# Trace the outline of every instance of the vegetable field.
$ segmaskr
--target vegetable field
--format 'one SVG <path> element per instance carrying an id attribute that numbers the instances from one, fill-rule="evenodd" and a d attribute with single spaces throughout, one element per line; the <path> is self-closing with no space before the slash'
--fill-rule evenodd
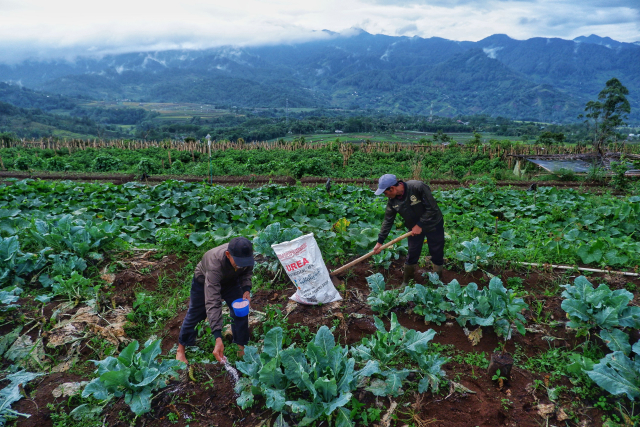
<path id="1" fill-rule="evenodd" d="M 549 174 L 518 156 L 529 156 L 558 154 L 577 155 L 594 153 L 592 146 L 553 145 L 549 146 L 492 139 L 485 144 L 479 139 L 460 145 L 453 143 L 397 143 L 368 141 L 358 144 L 335 140 L 313 143 L 300 138 L 289 142 L 281 141 L 246 143 L 242 141 L 213 141 L 211 147 L 211 163 L 207 144 L 198 142 L 168 141 L 157 142 L 120 140 L 58 141 L 47 140 L 12 142 L 10 147 L 0 149 L 0 169 L 4 171 L 76 173 L 86 176 L 117 172 L 133 174 L 137 177 L 158 175 L 207 177 L 259 175 L 300 179 L 304 177 L 320 177 L 369 179 L 388 173 L 425 180 L 448 179 L 470 181 L 489 177 L 499 181 L 552 179 L 566 181 L 585 181 L 605 184 L 608 172 L 595 164 L 584 177 L 569 170 Z M 626 144 L 618 145 L 610 144 L 609 150 L 623 152 L 627 157 L 625 163 L 639 162 L 639 145 Z M 617 185 L 613 187 L 620 190 L 631 185 Z"/>
<path id="2" fill-rule="evenodd" d="M 638 273 L 640 262 L 640 196 L 593 195 L 541 186 L 535 192 L 484 186 L 434 192 L 446 220 L 445 271 L 442 278 L 431 273 L 429 257 L 421 257 L 418 282 L 400 288 L 406 240 L 343 275 L 342 301 L 322 306 L 302 306 L 287 300 L 295 291 L 269 245 L 313 232 L 329 268 L 335 268 L 373 249 L 384 212 L 385 200 L 375 197 L 368 187 L 336 185 L 332 189 L 269 185 L 257 188 L 229 187 L 171 181 L 154 186 L 131 183 L 122 185 L 24 180 L 10 182 L 0 188 L 0 425 L 37 426 L 211 426 L 303 425 L 460 426 L 632 426 L 640 420 L 633 403 L 640 395 Z M 256 256 L 250 319 L 252 337 L 243 359 L 237 357 L 235 344 L 225 344 L 230 367 L 213 362 L 213 336 L 205 323 L 198 327 L 198 345 L 188 349 L 189 367 L 175 360 L 178 332 L 187 310 L 192 272 L 205 251 L 240 235 L 253 239 Z M 399 220 L 390 238 L 406 232 Z M 551 264 L 569 266 L 563 270 L 551 268 Z"/>

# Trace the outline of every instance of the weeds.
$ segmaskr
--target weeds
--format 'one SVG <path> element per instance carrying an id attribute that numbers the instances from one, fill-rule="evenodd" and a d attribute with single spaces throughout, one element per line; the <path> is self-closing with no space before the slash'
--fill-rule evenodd
<path id="1" fill-rule="evenodd" d="M 455 355 L 450 356 L 452 361 L 457 363 L 470 365 L 478 367 L 482 369 L 486 369 L 489 365 L 489 361 L 485 352 L 473 352 L 455 351 Z"/>

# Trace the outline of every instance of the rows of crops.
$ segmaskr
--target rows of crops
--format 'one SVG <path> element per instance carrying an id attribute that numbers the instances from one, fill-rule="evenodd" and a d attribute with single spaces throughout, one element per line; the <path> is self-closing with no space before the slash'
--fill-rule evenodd
<path id="1" fill-rule="evenodd" d="M 489 175 L 497 180 L 529 178 L 542 172 L 536 165 L 522 163 L 514 170 L 518 159 L 513 155 L 530 155 L 552 153 L 591 153 L 590 149 L 583 147 L 559 146 L 554 148 L 498 142 L 482 145 L 456 146 L 435 146 L 383 144 L 362 145 L 339 143 L 321 144 L 316 146 L 302 145 L 275 145 L 267 149 L 251 144 L 231 144 L 213 149 L 211 165 L 204 145 L 192 143 L 190 147 L 176 143 L 172 149 L 161 145 L 137 149 L 111 147 L 95 148 L 81 140 L 82 147 L 44 148 L 45 143 L 24 147 L 0 148 L 0 169 L 25 171 L 84 172 L 126 172 L 141 175 L 195 175 L 199 176 L 252 175 L 290 176 L 298 179 L 305 176 L 344 178 L 366 178 L 377 177 L 385 173 L 393 173 L 399 176 L 426 179 L 471 179 Z M 606 171 L 595 165 L 584 178 L 590 181 L 605 183 Z M 570 181 L 581 179 L 569 169 L 557 173 L 554 178 Z M 622 146 L 627 154 L 637 151 L 637 146 Z M 627 162 L 638 161 L 631 158 Z"/>
<path id="2" fill-rule="evenodd" d="M 280 187 L 268 186 L 256 189 L 217 187 L 176 182 L 168 182 L 151 188 L 134 183 L 121 186 L 102 184 L 51 183 L 26 180 L 4 187 L 0 193 L 2 208 L 0 216 L 4 265 L 0 276 L 5 284 L 17 284 L 34 271 L 40 272 L 39 279 L 43 285 L 52 274 L 66 277 L 73 271 L 83 272 L 86 264 L 102 260 L 102 252 L 111 245 L 148 244 L 211 246 L 225 241 L 234 235 L 254 236 L 270 224 L 278 223 L 284 228 L 296 227 L 305 232 L 315 232 L 324 255 L 331 259 L 365 253 L 375 242 L 385 204 L 367 188 L 349 186 L 336 188 L 330 194 L 322 188 Z M 493 249 L 495 262 L 516 261 L 601 265 L 632 268 L 640 263 L 640 241 L 638 237 L 640 197 L 587 196 L 574 191 L 542 187 L 536 193 L 507 189 L 497 190 L 479 186 L 435 193 L 445 217 L 448 236 L 447 257 L 454 258 L 460 243 L 477 237 Z M 332 225 L 345 217 L 351 224 L 338 233 Z"/>
<path id="3" fill-rule="evenodd" d="M 447 382 L 443 368 L 449 359 L 441 348 L 430 343 L 437 333 L 400 327 L 395 312 L 410 307 L 412 313 L 438 325 L 453 317 L 461 327 L 490 328 L 500 340 L 502 351 L 514 332 L 525 333 L 534 311 L 525 301 L 522 280 L 503 281 L 487 272 L 516 261 L 608 267 L 633 271 L 640 262 L 640 197 L 591 196 L 574 191 L 542 187 L 532 192 L 477 186 L 455 190 L 434 192 L 445 217 L 447 269 L 470 273 L 484 271 L 491 280 L 484 289 L 473 283 L 444 282 L 434 276 L 402 290 L 387 287 L 382 273 L 368 276 L 368 310 L 375 312 L 375 332 L 351 347 L 334 336 L 338 326 L 288 330 L 283 317 L 266 304 L 266 325 L 236 366 L 244 375 L 236 385 L 239 407 L 250 408 L 259 398 L 282 423 L 292 420 L 308 424 L 325 418 L 343 427 L 381 414 L 374 406 L 356 410 L 357 390 L 398 399 L 415 383 L 417 393 L 436 393 Z M 203 251 L 241 235 L 251 238 L 262 263 L 255 277 L 262 286 L 287 285 L 269 245 L 313 231 L 328 265 L 336 266 L 373 248 L 386 205 L 367 188 L 335 185 L 329 192 L 322 188 L 268 186 L 252 189 L 169 181 L 153 187 L 136 184 L 117 185 L 23 180 L 0 188 L 0 290 L 2 326 L 7 330 L 0 340 L 0 357 L 10 383 L 1 392 L 5 402 L 0 409 L 0 424 L 20 415 L 9 407 L 20 399 L 19 387 L 49 372 L 53 356 L 45 334 L 56 325 L 30 313 L 26 307 L 48 307 L 61 301 L 72 301 L 75 308 L 86 305 L 106 317 L 113 291 L 103 275 L 133 249 L 157 248 L 167 254 L 179 253 L 197 259 Z M 575 382 L 593 381 L 611 394 L 633 400 L 640 396 L 640 373 L 630 356 L 640 350 L 627 333 L 640 327 L 640 308 L 633 306 L 633 293 L 603 285 L 596 288 L 585 277 L 566 282 L 562 305 L 574 334 L 600 336 L 606 345 L 586 356 L 578 351 L 562 356 L 571 363 Z M 123 338 L 98 355 L 97 375 L 85 370 L 81 375 L 91 381 L 75 399 L 75 412 L 64 422 L 99 423 L 99 414 L 121 397 L 137 418 L 152 410 L 152 398 L 182 366 L 169 360 L 156 361 L 161 352 L 160 340 L 149 340 L 141 351 L 138 342 Z M 145 340 L 178 315 L 179 302 L 188 299 L 188 271 L 168 304 L 149 292 L 137 292 L 127 320 L 149 326 L 129 329 L 133 338 Z M 373 257 L 370 268 L 386 272 L 407 250 L 403 245 Z M 25 327 L 41 329 L 36 339 L 21 330 Z M 405 232 L 399 221 L 394 235 Z M 382 322 L 390 315 L 390 327 Z"/>

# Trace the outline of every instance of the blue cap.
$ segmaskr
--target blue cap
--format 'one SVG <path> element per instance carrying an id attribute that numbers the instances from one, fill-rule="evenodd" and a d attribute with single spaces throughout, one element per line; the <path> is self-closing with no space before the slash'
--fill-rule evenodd
<path id="1" fill-rule="evenodd" d="M 395 175 L 391 174 L 386 174 L 382 176 L 379 178 L 378 188 L 375 192 L 375 195 L 380 195 L 386 190 L 390 187 L 396 185 L 398 181 Z"/>

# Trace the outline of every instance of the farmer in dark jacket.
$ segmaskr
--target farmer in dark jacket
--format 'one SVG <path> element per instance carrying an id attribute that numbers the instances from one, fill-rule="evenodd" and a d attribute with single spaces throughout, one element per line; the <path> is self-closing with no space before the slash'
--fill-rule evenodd
<path id="1" fill-rule="evenodd" d="M 242 298 L 250 300 L 251 282 L 254 263 L 252 242 L 243 237 L 235 237 L 228 243 L 207 251 L 196 267 L 191 287 L 189 308 L 180 331 L 178 348 L 176 358 L 186 363 L 185 347 L 195 345 L 196 335 L 195 326 L 203 320 L 207 318 L 216 341 L 213 356 L 220 362 L 224 361 L 224 346 L 221 333 L 223 325 L 222 306 L 223 299 L 227 304 L 233 321 L 231 325 L 233 340 L 239 347 L 238 356 L 244 356 L 244 347 L 249 340 L 248 316 L 242 317 L 236 317 L 231 305 L 234 300 Z"/>
<path id="2" fill-rule="evenodd" d="M 411 231 L 412 235 L 408 239 L 409 248 L 404 270 L 403 285 L 407 285 L 411 279 L 415 280 L 415 272 L 425 238 L 427 242 L 435 272 L 441 276 L 444 262 L 444 235 L 443 216 L 428 186 L 421 181 L 413 180 L 405 182 L 397 180 L 396 176 L 391 174 L 385 174 L 379 180 L 378 188 L 374 194 L 379 195 L 383 194 L 389 199 L 386 207 L 385 216 L 379 235 L 378 241 L 373 250 L 376 255 L 381 252 L 380 248 L 386 239 L 394 223 L 396 214 L 400 214 L 404 221 L 406 227 Z"/>

